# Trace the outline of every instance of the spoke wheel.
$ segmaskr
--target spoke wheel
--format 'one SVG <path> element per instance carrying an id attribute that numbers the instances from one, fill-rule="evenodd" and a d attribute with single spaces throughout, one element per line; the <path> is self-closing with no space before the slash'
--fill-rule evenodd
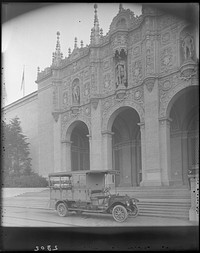
<path id="1" fill-rule="evenodd" d="M 67 207 L 64 203 L 59 203 L 57 207 L 57 209 L 58 215 L 62 217 L 67 216 L 68 212 Z"/>
<path id="2" fill-rule="evenodd" d="M 135 205 L 134 205 L 131 212 L 129 212 L 129 217 L 134 217 L 138 216 L 139 211 L 137 206 Z"/>
<path id="3" fill-rule="evenodd" d="M 112 214 L 113 218 L 118 222 L 124 222 L 126 219 L 128 215 L 127 211 L 125 207 L 121 205 L 116 205 L 113 209 Z"/>

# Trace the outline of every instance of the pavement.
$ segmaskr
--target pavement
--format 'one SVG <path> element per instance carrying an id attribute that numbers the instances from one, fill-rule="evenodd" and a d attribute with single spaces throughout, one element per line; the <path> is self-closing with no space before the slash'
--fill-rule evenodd
<path id="1" fill-rule="evenodd" d="M 49 210 L 49 189 L 47 188 L 4 188 L 2 192 L 3 201 L 2 202 L 3 207 L 24 208 L 32 209 Z M 188 220 L 175 218 L 157 217 L 146 216 L 142 216 L 138 215 L 137 219 L 138 223 L 138 226 L 198 226 L 198 222 L 192 222 Z M 88 214 L 85 215 L 88 216 Z M 89 215 L 92 216 L 94 215 Z"/>

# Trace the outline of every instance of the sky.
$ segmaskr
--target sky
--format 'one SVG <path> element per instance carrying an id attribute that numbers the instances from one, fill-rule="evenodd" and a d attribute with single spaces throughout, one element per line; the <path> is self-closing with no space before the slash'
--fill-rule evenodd
<path id="1" fill-rule="evenodd" d="M 23 91 L 21 88 L 23 69 L 24 69 L 25 96 L 37 90 L 37 85 L 35 82 L 37 78 L 37 68 L 40 67 L 40 70 L 44 70 L 46 67 L 50 67 L 52 62 L 52 54 L 55 50 L 57 38 L 56 32 L 60 31 L 60 40 L 61 50 L 64 59 L 68 54 L 68 48 L 70 47 L 72 51 L 74 47 L 74 38 L 77 37 L 78 41 L 78 45 L 80 48 L 80 41 L 83 40 L 84 46 L 89 45 L 91 30 L 94 24 L 94 3 L 59 3 L 52 6 L 43 7 L 16 17 L 6 22 L 2 26 L 3 77 L 2 79 L 6 92 L 6 98 L 4 95 L 4 103 L 7 105 L 23 97 Z M 119 10 L 119 3 L 98 3 L 98 7 L 97 12 L 100 26 L 103 30 L 103 36 L 107 33 L 112 20 L 117 14 Z M 123 8 L 129 9 L 135 13 L 135 15 L 141 15 L 141 6 L 137 4 L 127 3 L 123 3 Z"/>

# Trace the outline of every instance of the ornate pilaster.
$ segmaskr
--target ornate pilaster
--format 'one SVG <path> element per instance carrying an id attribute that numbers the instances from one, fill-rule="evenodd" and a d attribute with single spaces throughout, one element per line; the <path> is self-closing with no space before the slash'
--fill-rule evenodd
<path id="1" fill-rule="evenodd" d="M 112 169 L 112 136 L 114 133 L 110 131 L 103 131 L 102 134 L 102 154 L 103 162 L 102 166 L 103 164 L 103 169 L 108 170 L 108 169 Z"/>
<path id="2" fill-rule="evenodd" d="M 159 119 L 160 127 L 160 158 L 161 172 L 161 176 L 162 184 L 165 185 L 170 185 L 171 178 L 170 173 L 171 175 L 171 158 L 170 139 L 170 122 L 173 121 L 169 118 L 161 118 Z"/>

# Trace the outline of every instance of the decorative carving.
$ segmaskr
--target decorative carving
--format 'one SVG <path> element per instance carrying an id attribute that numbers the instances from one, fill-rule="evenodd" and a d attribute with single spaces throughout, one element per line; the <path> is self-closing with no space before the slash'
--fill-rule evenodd
<path id="1" fill-rule="evenodd" d="M 135 100 L 139 100 L 142 96 L 142 91 L 140 89 L 136 89 L 134 93 L 134 98 Z"/>
<path id="2" fill-rule="evenodd" d="M 80 104 L 80 90 L 79 79 L 75 79 L 72 84 L 72 98 L 73 104 Z"/>
<path id="3" fill-rule="evenodd" d="M 173 52 L 171 47 L 167 47 L 169 48 L 166 48 L 162 51 L 161 56 L 161 71 L 165 71 L 165 72 L 172 68 L 173 64 Z"/>
<path id="4" fill-rule="evenodd" d="M 55 121 L 56 122 L 57 122 L 59 118 L 59 114 L 61 113 L 58 112 L 52 112 L 52 115 Z"/>
<path id="5" fill-rule="evenodd" d="M 90 135 L 91 131 L 91 125 L 90 112 L 88 115 L 85 113 L 86 107 L 80 107 L 79 110 L 80 111 L 76 114 L 73 114 L 72 111 L 69 111 L 61 115 L 61 140 L 66 140 L 67 130 L 69 129 L 70 125 L 74 123 L 74 122 L 78 120 L 82 121 L 87 125 L 89 132 Z M 83 109 L 85 108 L 85 110 Z"/>
<path id="6" fill-rule="evenodd" d="M 122 49 L 127 53 L 127 39 L 126 35 L 122 34 L 118 34 L 114 39 L 112 43 L 113 53 L 115 54 L 117 50 L 119 55 Z"/>
<path id="7" fill-rule="evenodd" d="M 89 96 L 90 92 L 90 83 L 88 82 L 84 84 L 84 96 L 87 97 Z"/>
<path id="8" fill-rule="evenodd" d="M 172 86 L 172 84 L 170 80 L 165 80 L 162 84 L 162 89 L 165 91 L 169 90 Z"/>
<path id="9" fill-rule="evenodd" d="M 89 68 L 87 67 L 84 71 L 84 80 L 86 80 L 90 77 Z"/>
<path id="10" fill-rule="evenodd" d="M 91 107 L 87 106 L 85 108 L 85 114 L 86 116 L 90 116 L 91 112 L 90 108 Z"/>
<path id="11" fill-rule="evenodd" d="M 94 65 L 92 65 L 91 68 L 91 91 L 92 93 L 96 93 L 97 91 L 97 76 L 98 78 L 97 67 Z"/>
<path id="12" fill-rule="evenodd" d="M 79 108 L 81 108 L 77 105 L 75 105 L 71 107 L 71 110 L 72 114 L 70 115 L 74 116 L 77 116 L 80 112 Z"/>
<path id="13" fill-rule="evenodd" d="M 193 85 L 191 80 L 186 80 L 188 79 L 183 80 L 180 72 L 177 72 L 179 73 L 173 75 L 173 77 L 171 77 L 171 88 L 168 90 L 163 90 L 162 85 L 159 87 L 160 107 L 160 117 L 166 117 L 168 105 L 175 94 L 176 94 L 183 89 L 189 86 L 194 85 L 198 85 L 198 84 L 197 80 Z"/>
<path id="14" fill-rule="evenodd" d="M 165 45 L 169 43 L 170 41 L 170 32 L 167 32 L 161 35 L 161 41 L 162 45 Z"/>
<path id="15" fill-rule="evenodd" d="M 150 74 L 154 73 L 154 54 L 153 56 L 154 52 L 153 41 L 152 41 L 149 39 L 147 39 L 146 44 L 146 73 L 147 75 Z"/>
<path id="16" fill-rule="evenodd" d="M 197 71 L 195 63 L 192 60 L 190 63 L 189 61 L 187 65 L 183 65 L 181 68 L 180 78 L 179 76 L 179 78 L 184 81 L 188 81 L 189 80 L 198 73 L 197 72 Z"/>
<path id="17" fill-rule="evenodd" d="M 110 88 L 111 86 L 111 73 L 106 73 L 103 78 L 104 89 L 106 90 Z"/>
<path id="18" fill-rule="evenodd" d="M 137 57 L 140 56 L 141 52 L 141 47 L 139 45 L 133 48 L 133 57 Z"/>
<path id="19" fill-rule="evenodd" d="M 90 101 L 94 109 L 96 110 L 99 102 L 99 98 L 95 97 L 94 97 L 90 99 Z"/>
<path id="20" fill-rule="evenodd" d="M 126 99 L 127 97 L 126 89 L 118 89 L 116 92 L 116 100 L 119 101 Z"/>
<path id="21" fill-rule="evenodd" d="M 134 61 L 132 70 L 133 74 L 133 79 L 136 83 L 140 80 L 142 79 L 142 64 L 141 60 L 139 60 L 135 62 Z"/>
<path id="22" fill-rule="evenodd" d="M 110 60 L 108 59 L 104 61 L 103 64 L 103 69 L 106 70 L 110 68 Z"/>
<path id="23" fill-rule="evenodd" d="M 147 81 L 146 84 L 147 90 L 150 92 L 153 90 L 154 84 L 155 81 L 151 80 L 153 81 Z"/>
<path id="24" fill-rule="evenodd" d="M 113 96 L 108 99 L 106 99 L 103 105 L 102 118 L 102 131 L 104 131 L 108 130 L 108 123 L 111 116 L 116 110 L 123 106 L 127 106 L 131 107 L 137 111 L 139 115 L 140 119 L 140 121 L 144 121 L 144 110 L 142 106 L 134 101 L 130 99 L 126 99 L 116 100 L 114 96 Z M 109 107 L 105 107 L 105 106 L 109 100 Z M 127 95 L 128 97 L 128 94 Z"/>
<path id="25" fill-rule="evenodd" d="M 69 104 L 68 97 L 68 92 L 64 92 L 63 95 L 63 104 L 65 107 Z"/>

